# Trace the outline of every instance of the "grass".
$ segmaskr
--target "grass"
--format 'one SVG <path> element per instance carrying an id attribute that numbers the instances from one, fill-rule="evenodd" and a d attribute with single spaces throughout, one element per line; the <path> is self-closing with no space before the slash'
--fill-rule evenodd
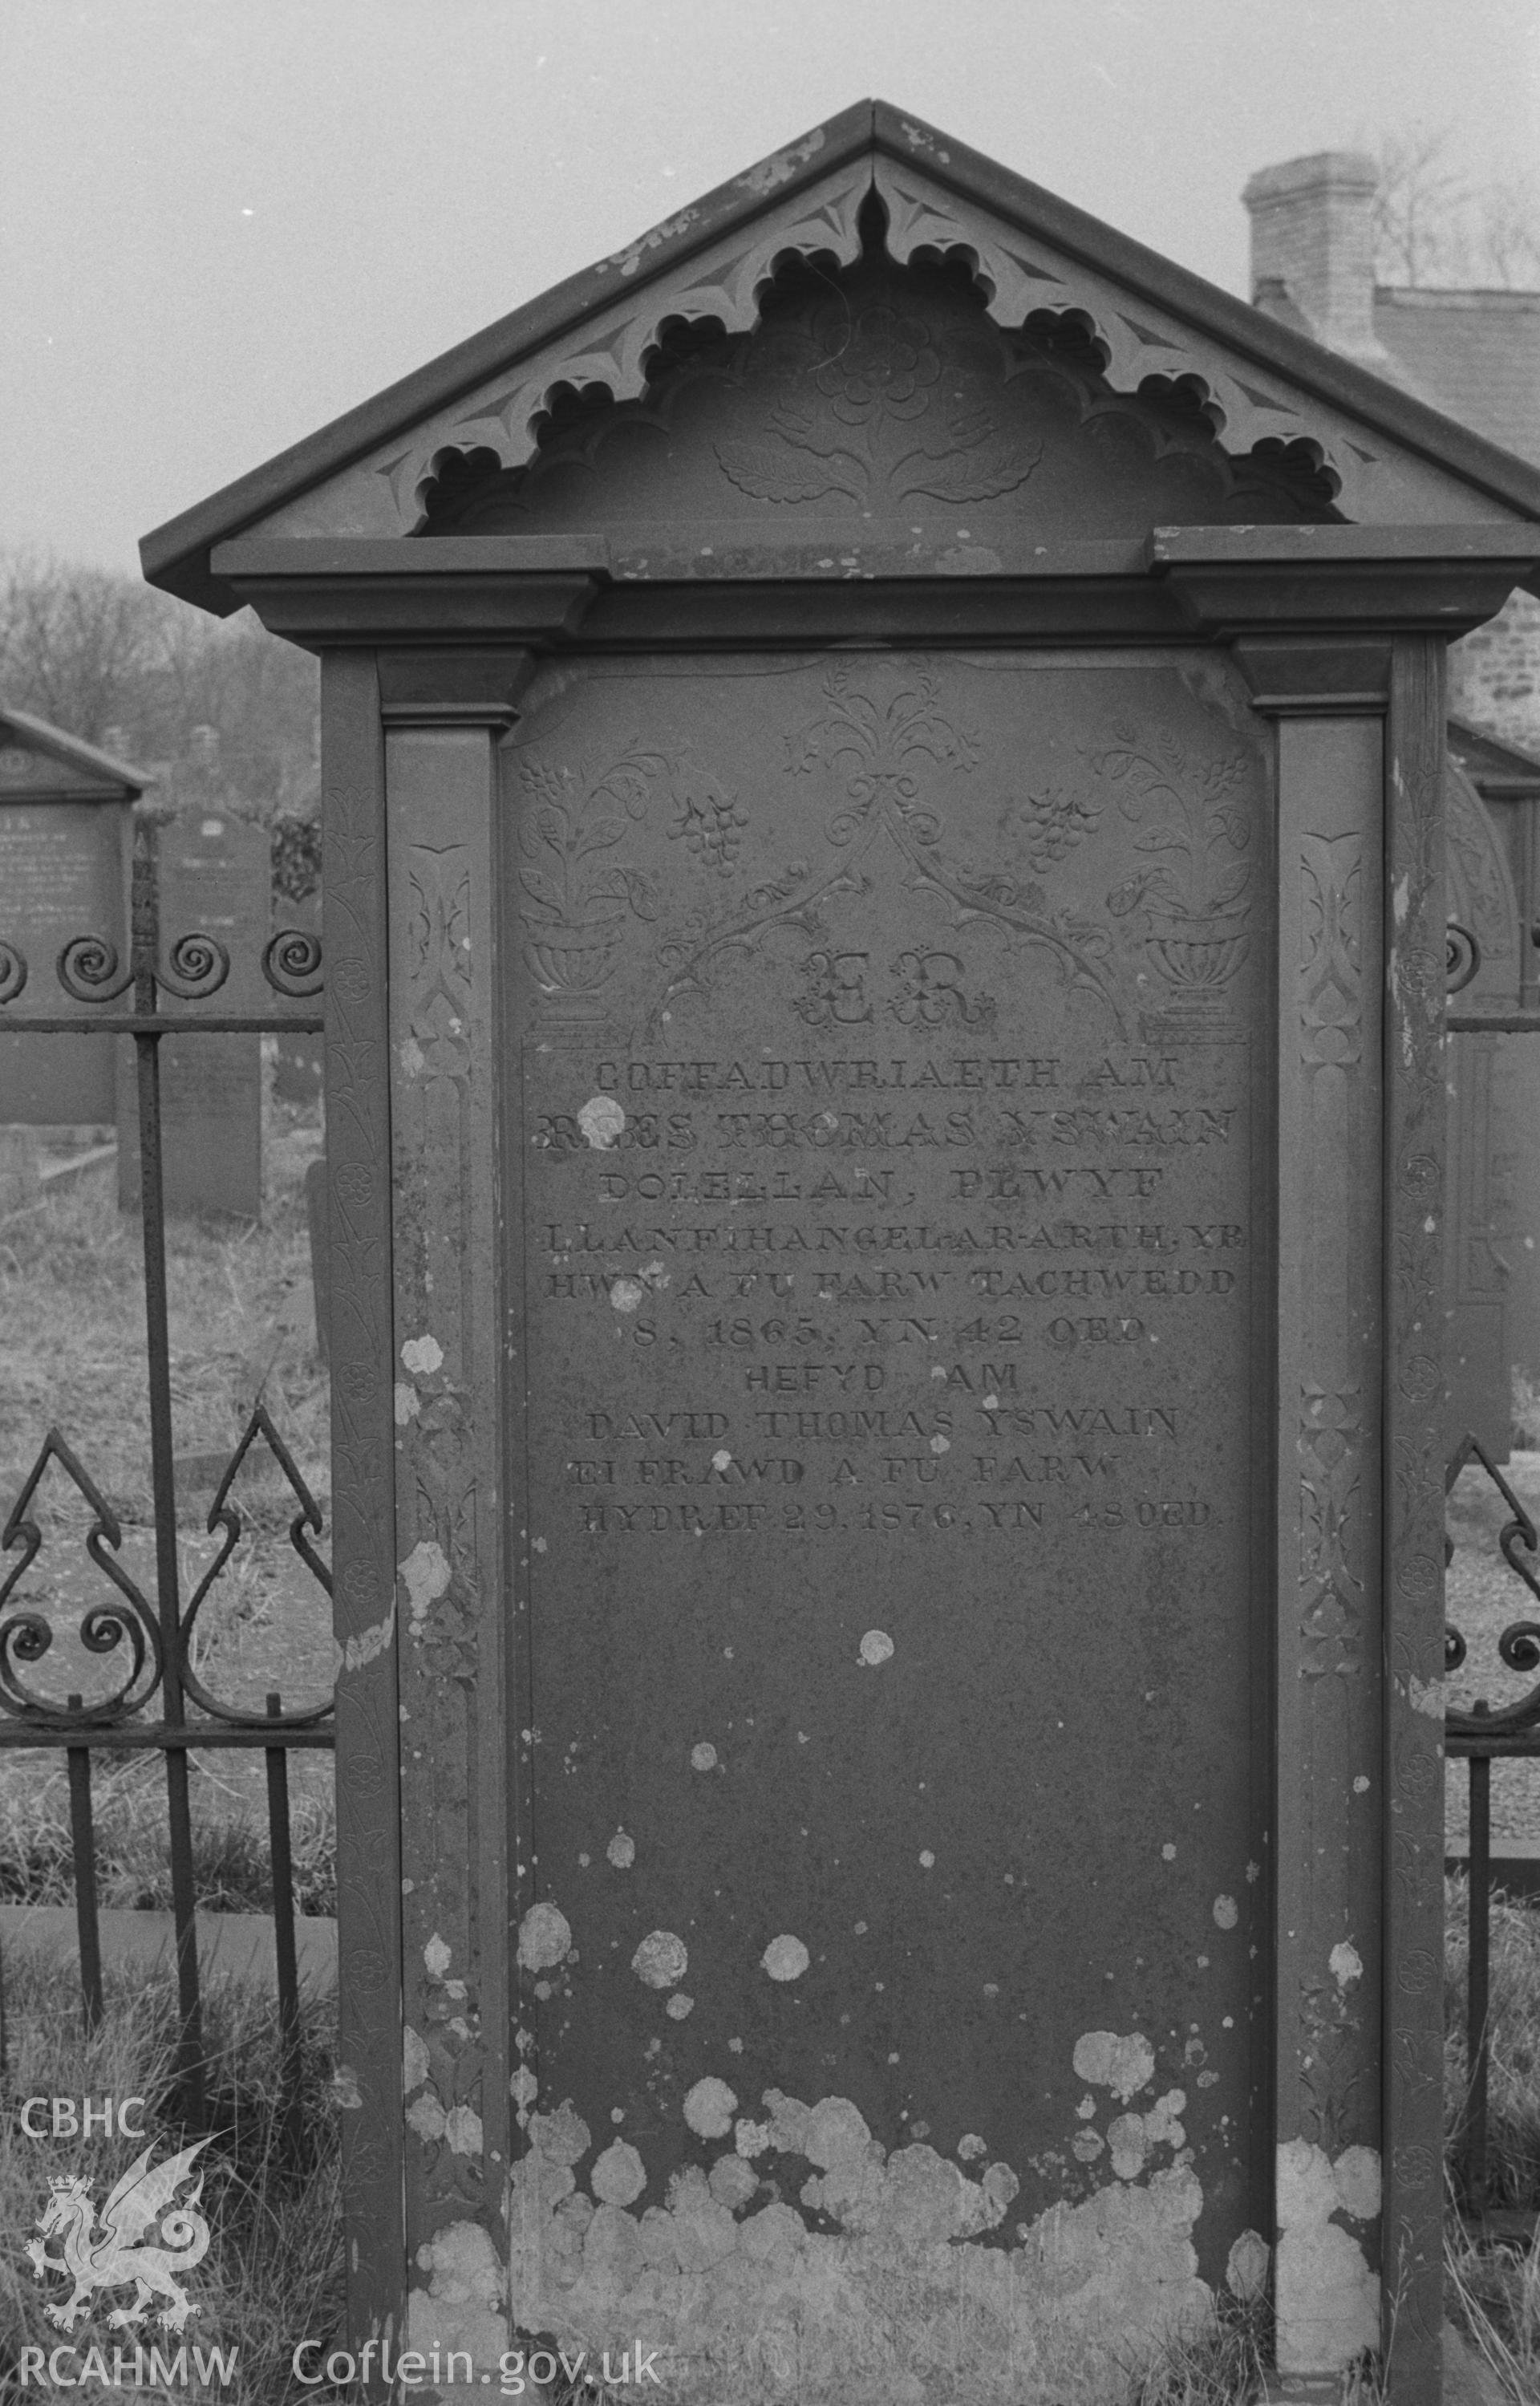
<path id="1" fill-rule="evenodd" d="M 148 1526 L 153 1520 L 148 1438 L 142 1238 L 138 1219 L 119 1213 L 111 1174 L 94 1173 L 0 1223 L 0 1497 L 14 1498 L 33 1465 L 47 1426 L 56 1422 L 122 1522 Z M 302 1171 L 318 1148 L 318 1125 L 282 1106 L 273 1106 L 268 1117 L 266 1219 L 261 1226 L 183 1219 L 168 1229 L 169 1331 L 174 1451 L 179 1455 L 233 1449 L 259 1394 L 324 1510 L 329 1486 L 329 1384 L 315 1348 Z M 42 1499 L 46 1507 L 62 1482 L 51 1473 Z"/>
<path id="2" fill-rule="evenodd" d="M 171 1909 L 164 1776 L 160 1761 L 140 1753 L 96 1753 L 93 1762 L 93 1806 L 98 1904 L 105 1907 Z M 0 1902 L 46 1905 L 73 1904 L 75 1889 L 67 1776 L 59 1755 L 24 1758 L 45 1766 L 24 1792 L 15 1786 L 0 1793 Z M 222 1812 L 194 1809 L 193 1857 L 199 1904 L 213 1911 L 270 1913 L 274 1902 L 267 1825 L 245 1810 Z M 335 1812 L 325 1791 L 291 1797 L 290 1814 L 295 1910 L 302 1914 L 335 1916 Z"/>
<path id="3" fill-rule="evenodd" d="M 213 2139 L 203 2155 L 202 2212 L 210 2223 L 211 2247 L 186 2285 L 198 2309 L 182 2335 L 191 2345 L 235 2350 L 235 2378 L 212 2392 L 232 2406 L 276 2406 L 299 2394 L 289 2378 L 291 2351 L 304 2337 L 328 2340 L 340 2324 L 343 2296 L 337 2111 L 329 2092 L 334 2062 L 333 2004 L 306 1997 L 302 2005 L 302 2145 L 296 2158 L 284 2151 L 276 2019 L 269 1993 L 216 1982 L 205 1993 L 204 2024 Z M 7 2104 L 0 2148 L 0 2367 L 16 2368 L 23 2346 L 50 2348 L 65 2342 L 43 2310 L 67 2294 L 58 2273 L 36 2285 L 21 2248 L 46 2203 L 48 2179 L 71 2172 L 84 2178 L 97 2204 L 151 2138 L 159 2162 L 189 2141 L 174 2109 L 173 2062 L 177 2017 L 174 1977 L 108 1976 L 106 2020 L 95 2034 L 82 2038 L 73 1976 L 21 1960 L 7 1972 Z M 33 2142 L 20 2130 L 15 2103 L 30 2096 L 100 2097 L 144 2095 L 145 2140 L 102 2135 Z M 131 2386 L 133 2334 L 110 2328 L 106 2315 L 133 2294 L 102 2290 L 66 2342 L 82 2351 L 98 2344 L 109 2368 L 114 2345 L 127 2346 Z M 0 2371 L 0 2399 L 29 2396 L 13 2371 Z M 150 2323 L 136 2334 L 146 2348 L 172 2338 Z"/>
<path id="4" fill-rule="evenodd" d="M 1540 1904 L 1498 1898 L 1491 1906 L 1491 1946 L 1488 2202 L 1492 2209 L 1540 2209 Z M 1451 2211 L 1446 2216 L 1446 2299 L 1448 2314 L 1513 2399 L 1528 2402 L 1540 2396 L 1540 2236 L 1527 2250 L 1480 2243 Z M 1468 1882 L 1462 1875 L 1447 1882 L 1445 2155 L 1455 2167 L 1465 2094 L 1467 2049 Z"/>

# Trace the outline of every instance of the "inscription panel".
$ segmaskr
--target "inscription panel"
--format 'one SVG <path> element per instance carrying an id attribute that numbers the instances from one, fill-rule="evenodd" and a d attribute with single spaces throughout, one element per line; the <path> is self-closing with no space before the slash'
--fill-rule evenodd
<path id="1" fill-rule="evenodd" d="M 843 2101 L 903 2178 L 968 2184 L 959 2234 L 1020 2252 L 1047 2208 L 1129 2184 L 1191 2234 L 1208 2279 L 1259 2206 L 1249 2114 L 1266 2032 L 1252 2026 L 1265 1936 L 1254 1479 L 1265 1445 L 1266 1227 L 1257 1184 L 1270 1106 L 1264 990 L 1271 939 L 1267 780 L 1246 719 L 1209 670 L 994 657 L 603 664 L 546 673 L 507 753 L 508 949 L 519 962 L 515 1081 L 524 1255 L 529 1638 L 515 1690 L 534 1859 L 521 1864 L 523 2121 L 571 2099 L 599 2151 L 623 2142 L 630 2210 L 688 2203 L 690 2167 L 742 2215 L 779 2198 L 810 2228 L 881 2247 L 768 2097 Z M 516 2270 L 533 2300 L 550 2271 L 536 2213 Z"/>

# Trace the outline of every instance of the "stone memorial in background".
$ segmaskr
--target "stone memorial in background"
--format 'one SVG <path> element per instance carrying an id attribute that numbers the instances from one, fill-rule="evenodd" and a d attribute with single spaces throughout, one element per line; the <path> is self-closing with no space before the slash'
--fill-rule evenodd
<path id="1" fill-rule="evenodd" d="M 277 1032 L 273 1077 L 273 1093 L 278 1100 L 300 1106 L 315 1105 L 321 1094 L 323 1039 L 318 1034 L 288 1029 Z M 273 899 L 272 924 L 274 935 L 286 930 L 295 930 L 319 939 L 321 931 L 321 905 L 318 892 L 296 899 L 276 892 Z"/>
<path id="2" fill-rule="evenodd" d="M 274 1004 L 260 964 L 269 932 L 270 889 L 267 831 L 216 810 L 193 809 L 155 829 L 156 890 L 161 958 L 171 959 L 179 940 L 199 933 L 223 945 L 232 964 L 227 981 L 204 1001 L 185 1001 L 162 990 L 160 1008 L 171 1017 L 263 1012 Z M 171 1213 L 210 1212 L 258 1220 L 262 1209 L 261 1040 L 256 1033 L 166 1036 L 159 1051 L 165 1204 Z M 138 1103 L 133 1061 L 129 1061 L 120 1089 L 120 1200 L 127 1208 L 136 1208 L 139 1189 Z"/>
<path id="3" fill-rule="evenodd" d="M 1441 1315 L 1444 649 L 1540 560 L 1540 475 L 928 128 L 865 103 L 146 543 L 155 581 L 322 653 L 341 1964 L 351 2345 L 420 2350 L 441 2398 L 472 2399 L 505 2350 L 648 2350 L 666 2398 L 831 2406 L 1109 2399 L 1172 2323 L 1271 2286 L 1282 2395 L 1302 2395 L 1385 2342 L 1397 2402 L 1436 2399 L 1441 2304 Z"/>
<path id="4" fill-rule="evenodd" d="M 1532 1037 L 1504 1030 L 1504 1017 L 1540 1004 L 1540 954 L 1533 932 L 1540 922 L 1540 762 L 1458 724 L 1452 730 L 1448 814 L 1448 913 L 1458 989 L 1450 1000 L 1466 1023 L 1449 1040 L 1447 1451 L 1472 1434 L 1496 1462 L 1507 1460 L 1519 1397 L 1540 1395 L 1540 1268 L 1535 1197 L 1540 1196 L 1540 1061 Z"/>
<path id="5" fill-rule="evenodd" d="M 148 782 L 137 771 L 22 712 L 0 711 L 0 997 L 33 1015 L 73 1013 L 78 1007 L 58 982 L 56 964 L 63 946 L 80 937 L 96 936 L 125 956 L 132 805 Z M 115 1114 L 115 1046 L 110 1037 L 0 1035 L 0 1123 L 54 1126 L 110 1124 Z M 19 984 L 18 954 L 25 964 L 25 984 Z"/>

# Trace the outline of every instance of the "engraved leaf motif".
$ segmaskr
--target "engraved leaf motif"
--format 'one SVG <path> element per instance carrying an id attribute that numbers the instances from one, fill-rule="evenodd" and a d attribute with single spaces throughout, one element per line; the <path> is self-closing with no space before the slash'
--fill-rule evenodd
<path id="1" fill-rule="evenodd" d="M 1222 909 L 1238 898 L 1249 884 L 1250 872 L 1250 862 L 1240 861 L 1235 863 L 1220 876 L 1210 892 L 1210 907 L 1216 911 Z"/>
<path id="2" fill-rule="evenodd" d="M 1216 841 L 1222 836 L 1238 850 L 1249 845 L 1251 831 L 1250 820 L 1244 809 L 1237 804 L 1226 804 L 1216 807 L 1208 814 L 1208 823 Z"/>
<path id="3" fill-rule="evenodd" d="M 1029 478 L 1040 457 L 1040 446 L 1010 446 L 1001 442 L 980 455 L 950 454 L 938 458 L 922 453 L 902 463 L 894 479 L 898 491 L 906 495 L 922 493 L 947 502 L 959 502 L 988 499 L 1016 489 Z"/>
<path id="4" fill-rule="evenodd" d="M 524 889 L 536 903 L 555 916 L 560 916 L 562 906 L 561 898 L 554 881 L 543 871 L 531 866 L 524 866 L 519 870 L 520 882 Z"/>
<path id="5" fill-rule="evenodd" d="M 617 864 L 595 877 L 588 887 L 590 898 L 628 903 L 637 916 L 646 922 L 657 916 L 658 901 L 653 883 L 643 872 Z"/>
<path id="6" fill-rule="evenodd" d="M 625 832 L 625 823 L 618 819 L 600 819 L 592 821 L 584 828 L 573 847 L 574 857 L 580 857 L 594 851 L 611 848 L 621 842 Z"/>
<path id="7" fill-rule="evenodd" d="M 751 497 L 781 502 L 816 500 L 832 489 L 852 492 L 855 489 L 849 478 L 839 471 L 830 459 L 800 459 L 789 451 L 736 440 L 719 442 L 714 446 L 719 464 L 731 482 Z"/>

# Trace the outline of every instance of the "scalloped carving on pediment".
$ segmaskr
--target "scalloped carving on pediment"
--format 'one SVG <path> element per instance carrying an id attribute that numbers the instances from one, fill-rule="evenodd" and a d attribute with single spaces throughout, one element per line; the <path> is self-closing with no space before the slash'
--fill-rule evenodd
<path id="1" fill-rule="evenodd" d="M 517 470 L 534 457 L 544 430 L 564 399 L 600 388 L 616 404 L 643 400 L 659 349 L 672 325 L 709 325 L 728 336 L 753 330 L 779 264 L 797 258 L 849 268 L 862 254 L 861 211 L 874 191 L 887 215 L 886 249 L 897 264 L 963 261 L 992 319 L 1010 333 L 1027 327 L 1082 348 L 1116 394 L 1205 418 L 1232 460 L 1250 453 L 1260 466 L 1307 460 L 1349 519 L 1469 519 L 1480 514 L 1479 498 L 1460 479 L 1392 445 L 1304 389 L 1235 358 L 1221 342 L 1096 269 L 1017 229 L 911 166 L 878 153 L 860 157 L 793 196 L 783 211 L 700 250 L 672 272 L 647 276 L 646 256 L 663 234 L 686 229 L 687 214 L 603 262 L 615 276 L 615 297 L 571 330 L 261 519 L 250 531 L 274 535 L 406 536 L 423 530 L 431 488 L 472 459 L 479 474 Z"/>
<path id="2" fill-rule="evenodd" d="M 1349 521 L 1372 520 L 1392 511 L 1392 490 L 1404 495 L 1406 458 L 1372 432 L 1282 378 L 1236 359 L 1223 345 L 1145 296 L 1134 296 L 1109 276 L 1001 221 L 985 209 L 932 181 L 922 170 L 879 155 L 873 183 L 887 213 L 887 249 L 899 262 L 963 260 L 977 281 L 991 317 L 1006 327 L 1059 319 L 1077 323 L 1095 347 L 1105 379 L 1121 394 L 1176 389 L 1202 410 L 1232 458 L 1253 453 L 1264 458 L 1306 444 L 1335 483 L 1338 510 Z M 1454 479 L 1428 465 L 1429 488 L 1447 492 L 1450 516 L 1469 517 L 1472 497 Z"/>
<path id="3" fill-rule="evenodd" d="M 1140 531 L 1150 524 L 1319 521 L 1336 516 L 1314 462 L 1230 460 L 1201 411 L 1178 389 L 1135 400 L 1109 390 L 1091 347 L 1055 325 L 1043 339 L 1005 332 L 989 318 L 975 285 L 958 267 L 897 266 L 882 248 L 880 225 L 868 219 L 863 260 L 840 275 L 783 263 L 751 334 L 715 336 L 679 327 L 659 346 L 646 393 L 635 402 L 575 397 L 552 412 L 528 465 L 505 470 L 488 449 L 451 455 L 424 490 L 426 535 L 607 533 L 731 524 L 735 531 L 848 523 L 853 536 L 882 526 L 952 539 L 961 515 L 975 546 L 1021 534 L 1081 541 Z"/>

